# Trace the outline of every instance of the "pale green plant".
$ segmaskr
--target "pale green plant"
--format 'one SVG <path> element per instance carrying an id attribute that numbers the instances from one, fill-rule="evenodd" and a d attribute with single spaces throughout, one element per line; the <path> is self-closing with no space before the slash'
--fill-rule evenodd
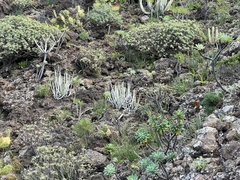
<path id="1" fill-rule="evenodd" d="M 48 97 L 50 94 L 50 83 L 48 82 L 45 83 L 39 86 L 38 87 L 36 91 L 36 96 L 42 98 Z"/>
<path id="2" fill-rule="evenodd" d="M 71 88 L 70 90 L 72 83 L 72 76 L 70 76 L 66 70 L 63 77 L 61 74 L 61 72 L 58 66 L 58 69 L 55 69 L 54 78 L 51 82 L 51 88 L 53 95 L 54 99 L 58 99 L 57 100 L 64 98 L 62 97 L 69 97 L 72 93 Z"/>
<path id="3" fill-rule="evenodd" d="M 92 169 L 88 163 L 87 157 L 82 153 L 69 152 L 66 148 L 58 146 L 40 146 L 35 149 L 35 155 L 32 159 L 31 161 L 33 166 L 32 167 L 28 169 L 26 168 L 22 171 L 21 175 L 22 179 L 27 180 L 51 180 L 55 179 L 76 180 L 80 180 L 84 179 L 88 177 L 88 171 L 91 171 Z"/>
<path id="4" fill-rule="evenodd" d="M 194 168 L 198 171 L 200 171 L 205 168 L 206 168 L 208 164 L 207 163 L 206 158 L 205 160 L 202 156 L 197 158 L 193 161 L 193 164 Z"/>
<path id="5" fill-rule="evenodd" d="M 131 86 L 130 82 L 127 83 L 127 87 L 126 87 L 124 82 L 120 83 L 116 83 L 113 87 L 112 83 L 110 86 L 110 96 L 106 99 L 111 103 L 118 109 L 123 109 L 128 113 L 133 113 L 138 109 L 140 100 L 140 96 L 137 100 L 137 95 L 136 90 L 133 90 L 131 93 Z"/>
<path id="6" fill-rule="evenodd" d="M 143 0 L 141 0 L 139 1 L 141 10 L 146 14 L 151 14 L 151 16 L 154 14 L 156 14 L 157 18 L 160 14 L 160 16 L 164 15 L 164 14 L 170 7 L 173 2 L 173 0 L 147 0 L 147 6 L 148 10 L 145 9 Z"/>

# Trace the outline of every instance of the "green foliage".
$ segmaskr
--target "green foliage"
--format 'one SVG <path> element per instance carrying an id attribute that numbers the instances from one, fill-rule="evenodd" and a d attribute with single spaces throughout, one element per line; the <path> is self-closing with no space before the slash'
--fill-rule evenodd
<path id="1" fill-rule="evenodd" d="M 189 75 L 188 74 L 187 78 L 184 78 L 176 77 L 173 84 L 175 88 L 175 93 L 182 95 L 183 94 L 190 88 L 193 87 L 194 81 L 193 77 Z"/>
<path id="2" fill-rule="evenodd" d="M 184 114 L 181 110 L 177 110 L 179 111 L 174 112 L 173 116 L 168 118 L 164 118 L 161 114 L 153 115 L 150 112 L 148 122 L 149 130 L 147 130 L 143 128 L 139 128 L 135 134 L 135 139 L 142 144 L 147 144 L 149 147 L 153 141 L 160 149 L 161 147 L 162 151 L 164 151 L 165 155 L 169 150 L 171 150 L 175 149 L 175 146 L 177 142 L 177 136 L 183 132 L 184 128 L 184 122 L 183 124 L 184 118 Z"/>
<path id="3" fill-rule="evenodd" d="M 125 44 L 128 48 L 136 51 L 140 53 L 147 54 L 151 56 L 160 57 L 170 57 L 182 51 L 182 53 L 191 51 L 191 48 L 195 41 L 201 41 L 204 39 L 204 35 L 202 31 L 201 26 L 194 21 L 186 20 L 179 21 L 171 20 L 166 22 L 152 23 L 145 24 L 138 27 L 132 28 L 128 33 Z"/>
<path id="4" fill-rule="evenodd" d="M 2 167 L 0 167 L 0 178 L 2 175 L 6 175 L 12 172 L 13 168 L 12 165 L 8 164 L 9 165 L 6 165 Z"/>
<path id="5" fill-rule="evenodd" d="M 94 106 L 93 110 L 96 114 L 100 115 L 105 111 L 106 103 L 105 99 L 99 99 L 98 101 L 94 102 Z"/>
<path id="6" fill-rule="evenodd" d="M 105 25 L 112 26 L 119 26 L 123 23 L 121 15 L 117 11 L 113 11 L 111 6 L 109 4 L 105 4 L 105 3 L 98 6 L 94 6 L 92 10 L 89 13 L 89 20 L 94 24 L 100 26 L 107 26 Z"/>
<path id="7" fill-rule="evenodd" d="M 11 4 L 12 7 L 15 12 L 16 15 L 22 14 L 25 8 L 31 7 L 35 5 L 35 1 L 33 0 L 13 0 Z"/>
<path id="8" fill-rule="evenodd" d="M 71 13 L 67 10 L 61 10 L 57 16 L 55 9 L 53 12 L 54 16 L 54 18 L 50 20 L 50 23 L 55 26 L 62 30 L 71 30 L 79 33 L 80 32 L 84 32 L 83 26 L 81 21 L 80 20 L 85 16 L 84 11 L 80 6 L 76 6 L 75 9 L 76 14 Z"/>
<path id="9" fill-rule="evenodd" d="M 116 148 L 114 144 L 110 143 L 108 144 L 104 147 L 104 151 L 107 153 L 112 154 L 116 151 Z"/>
<path id="10" fill-rule="evenodd" d="M 216 62 L 217 67 L 218 66 L 225 65 L 229 66 L 227 65 L 236 65 L 240 63 L 240 50 L 238 53 L 233 55 L 229 57 L 225 57 L 219 61 Z"/>
<path id="11" fill-rule="evenodd" d="M 140 143 L 143 144 L 148 142 L 149 138 L 149 134 L 147 130 L 143 128 L 140 128 L 136 131 L 135 136 L 136 140 Z"/>
<path id="12" fill-rule="evenodd" d="M 138 176 L 135 174 L 133 174 L 129 176 L 128 175 L 127 180 L 138 180 Z"/>
<path id="13" fill-rule="evenodd" d="M 29 61 L 25 60 L 26 61 L 22 61 L 18 63 L 19 67 L 22 69 L 28 66 L 30 63 Z"/>
<path id="14" fill-rule="evenodd" d="M 62 124 L 66 119 L 72 116 L 72 113 L 65 108 L 61 110 L 57 110 L 53 113 L 55 114 L 50 115 L 55 118 L 56 118 L 57 122 L 58 123 Z"/>
<path id="15" fill-rule="evenodd" d="M 99 135 L 101 136 L 105 136 L 109 137 L 111 134 L 111 132 L 108 126 L 106 125 L 102 125 L 102 127 L 98 132 Z"/>
<path id="16" fill-rule="evenodd" d="M 50 147 L 52 146 L 38 146 L 35 151 L 36 155 L 33 157 L 31 161 L 33 165 L 33 167 L 29 169 L 24 169 L 22 173 L 21 174 L 23 179 L 26 180 L 43 180 L 41 179 L 48 180 L 58 179 L 73 180 L 79 180 L 85 178 L 83 177 L 87 178 L 87 171 L 91 171 L 91 167 L 88 164 L 87 158 L 82 153 L 68 152 L 67 149 L 62 147 L 56 146 Z"/>
<path id="17" fill-rule="evenodd" d="M 93 133 L 94 128 L 90 119 L 86 118 L 82 118 L 82 119 L 78 121 L 75 125 L 72 126 L 73 131 L 77 133 L 77 134 L 81 139 L 84 146 L 87 146 L 88 144 L 89 139 L 90 141 L 89 136 L 92 131 Z"/>
<path id="18" fill-rule="evenodd" d="M 40 51 L 36 48 L 34 40 L 35 38 L 38 43 L 42 37 L 42 36 L 46 36 L 50 34 L 53 34 L 58 31 L 55 27 L 45 24 L 39 22 L 35 20 L 33 20 L 25 16 L 5 16 L 4 18 L 0 19 L 0 62 L 7 63 L 5 64 L 10 63 L 10 61 L 13 57 L 17 57 L 21 52 L 26 52 L 24 51 L 37 53 Z"/>
<path id="19" fill-rule="evenodd" d="M 206 168 L 208 164 L 207 163 L 206 159 L 205 159 L 202 157 L 198 158 L 196 158 L 193 162 L 193 164 L 194 168 L 198 171 L 200 171 L 205 168 Z"/>
<path id="20" fill-rule="evenodd" d="M 166 171 L 164 163 L 167 161 L 171 161 L 176 157 L 176 153 L 172 152 L 169 153 L 165 155 L 164 152 L 159 151 L 155 151 L 151 153 L 149 157 L 142 158 L 139 162 L 139 164 L 140 168 L 148 174 L 148 175 L 153 176 L 157 175 L 157 174 L 161 168 L 162 169 L 164 173 L 164 178 L 165 176 L 167 180 L 168 178 L 168 172 Z"/>
<path id="21" fill-rule="evenodd" d="M 85 31 L 84 31 L 80 33 L 79 36 L 81 40 L 86 41 L 89 37 L 89 33 Z"/>
<path id="22" fill-rule="evenodd" d="M 104 169 L 104 174 L 106 177 L 110 177 L 114 175 L 116 171 L 115 166 L 112 164 L 107 165 Z"/>
<path id="23" fill-rule="evenodd" d="M 209 115 L 215 110 L 217 105 L 221 102 L 222 98 L 222 95 L 220 94 L 218 94 L 214 92 L 209 92 L 211 93 L 208 93 L 204 95 L 204 99 L 201 101 L 201 105 L 203 105 L 205 113 L 207 113 Z"/>
<path id="24" fill-rule="evenodd" d="M 49 96 L 51 91 L 50 90 L 50 84 L 51 83 L 47 82 L 43 84 L 38 87 L 36 91 L 36 96 L 42 98 L 48 97 Z"/>
<path id="25" fill-rule="evenodd" d="M 99 76 L 101 73 L 101 67 L 102 63 L 106 60 L 106 55 L 103 49 L 99 47 L 101 46 L 100 45 L 95 43 L 89 43 L 88 46 L 80 46 L 79 55 L 78 59 L 76 60 L 76 64 L 81 72 L 84 73 L 88 74 L 86 75 Z"/>

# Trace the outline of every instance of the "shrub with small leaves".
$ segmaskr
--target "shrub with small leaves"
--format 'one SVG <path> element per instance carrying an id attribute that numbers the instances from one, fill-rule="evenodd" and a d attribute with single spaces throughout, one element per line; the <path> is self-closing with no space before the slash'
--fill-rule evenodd
<path id="1" fill-rule="evenodd" d="M 87 178 L 87 171 L 90 170 L 91 172 L 91 167 L 89 166 L 87 162 L 87 158 L 81 153 L 76 154 L 73 152 L 67 152 L 67 149 L 62 147 L 56 146 L 50 147 L 52 146 L 41 146 L 36 148 L 35 153 L 36 151 L 36 154 L 32 159 L 31 161 L 33 165 L 32 167 L 28 169 L 24 169 L 21 174 L 23 179 L 26 180 L 43 180 L 41 179 L 48 180 L 58 179 L 73 180 L 79 180 L 85 178 Z"/>
<path id="2" fill-rule="evenodd" d="M 53 34 L 58 31 L 55 27 L 45 24 L 43 24 L 35 20 L 33 20 L 25 16 L 5 16 L 4 18 L 0 19 L 0 63 L 3 63 L 3 67 L 0 71 L 0 72 L 4 70 L 5 70 L 7 64 L 11 63 L 11 61 L 13 61 L 23 53 L 30 52 L 38 53 L 39 51 L 35 44 L 34 38 L 37 42 L 41 40 L 42 36 L 46 36 L 50 34 Z"/>
<path id="3" fill-rule="evenodd" d="M 198 171 L 202 171 L 201 170 L 207 167 L 207 163 L 206 159 L 202 158 L 204 157 L 198 157 L 200 158 L 196 158 L 193 162 L 193 164 L 194 168 Z"/>
<path id="4" fill-rule="evenodd" d="M 204 37 L 205 37 L 202 31 L 201 27 L 197 22 L 188 20 L 183 20 L 179 21 L 173 20 L 157 23 L 149 23 L 130 29 L 125 39 L 125 44 L 130 50 L 134 50 L 145 55 L 149 55 L 157 57 L 170 57 L 180 52 L 190 52 L 192 47 L 195 42 L 199 42 L 203 41 Z"/>
<path id="5" fill-rule="evenodd" d="M 80 46 L 79 55 L 77 61 L 76 59 L 76 64 L 78 67 L 80 72 L 85 73 L 88 75 L 96 76 L 100 75 L 101 71 L 101 67 L 102 63 L 106 60 L 106 55 L 103 49 L 102 49 L 100 44 L 93 43 L 89 43 L 88 46 Z"/>
<path id="6" fill-rule="evenodd" d="M 41 85 L 37 88 L 36 92 L 36 96 L 42 98 L 44 98 L 50 95 L 50 83 L 45 83 Z"/>
<path id="7" fill-rule="evenodd" d="M 215 110 L 217 105 L 221 102 L 222 98 L 222 95 L 220 94 L 218 94 L 214 92 L 209 92 L 211 93 L 208 93 L 204 95 L 204 99 L 201 101 L 201 105 L 203 105 L 205 113 L 207 113 L 209 115 Z"/>
<path id="8" fill-rule="evenodd" d="M 112 164 L 107 165 L 104 169 L 104 174 L 106 177 L 110 177 L 114 175 L 116 171 L 115 166 Z"/>
<path id="9" fill-rule="evenodd" d="M 151 175 L 149 176 L 154 176 L 159 170 L 159 169 L 158 165 L 152 162 L 146 167 L 146 170 L 147 174 Z"/>
<path id="10" fill-rule="evenodd" d="M 123 23 L 121 15 L 120 16 L 119 12 L 113 11 L 111 6 L 108 4 L 103 3 L 98 6 L 94 6 L 92 10 L 89 13 L 89 20 L 94 24 L 100 26 L 119 26 Z"/>

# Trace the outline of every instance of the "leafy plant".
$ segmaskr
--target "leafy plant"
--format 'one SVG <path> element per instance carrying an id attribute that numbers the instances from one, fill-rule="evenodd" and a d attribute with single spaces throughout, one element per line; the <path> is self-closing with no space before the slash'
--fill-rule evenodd
<path id="1" fill-rule="evenodd" d="M 121 15 L 117 11 L 113 11 L 111 6 L 109 4 L 103 3 L 98 6 L 94 6 L 92 10 L 89 11 L 89 20 L 94 24 L 98 26 L 119 26 L 123 23 Z"/>
<path id="2" fill-rule="evenodd" d="M 98 101 L 94 102 L 94 106 L 93 110 L 96 114 L 100 115 L 101 114 L 105 111 L 106 106 L 106 102 L 104 98 L 100 99 Z"/>
<path id="3" fill-rule="evenodd" d="M 221 102 L 222 98 L 222 95 L 220 94 L 214 93 L 216 92 L 211 92 L 206 94 L 205 93 L 203 100 L 201 101 L 201 105 L 203 105 L 205 113 L 207 113 L 209 115 L 215 110 L 217 105 Z"/>
<path id="4" fill-rule="evenodd" d="M 38 87 L 36 91 L 36 96 L 42 98 L 48 97 L 50 94 L 50 83 L 46 82 L 45 83 L 39 86 Z"/>
<path id="5" fill-rule="evenodd" d="M 113 154 L 116 150 L 116 148 L 114 144 L 110 143 L 108 144 L 104 147 L 104 151 L 110 154 Z"/>
<path id="6" fill-rule="evenodd" d="M 184 126 L 183 122 L 184 118 L 184 114 L 181 110 L 177 110 L 179 111 L 174 112 L 173 116 L 169 118 L 165 119 L 161 114 L 153 115 L 149 112 L 149 118 L 148 122 L 149 130 L 144 129 L 142 128 L 138 129 L 135 135 L 135 137 L 139 143 L 145 144 L 152 149 L 155 149 L 150 144 L 154 142 L 160 148 L 161 148 L 165 155 L 170 150 L 174 150 L 177 142 L 177 136 L 182 133 L 183 129 L 184 131 Z"/>
<path id="7" fill-rule="evenodd" d="M 174 81 L 175 92 L 178 94 L 182 95 L 184 93 L 190 88 L 193 87 L 194 80 L 192 76 L 188 75 L 188 76 L 189 77 L 185 78 L 176 77 Z"/>
<path id="8" fill-rule="evenodd" d="M 76 6 L 75 9 L 75 14 L 71 13 L 67 10 L 61 10 L 57 16 L 57 14 L 55 10 L 53 10 L 54 18 L 50 20 L 50 23 L 55 26 L 62 30 L 71 30 L 79 33 L 81 32 L 85 32 L 85 29 L 84 31 L 82 23 L 80 20 L 85 16 L 84 11 L 80 6 Z"/>
<path id="9" fill-rule="evenodd" d="M 99 135 L 101 136 L 105 136 L 109 137 L 111 134 L 111 132 L 108 126 L 106 125 L 102 125 L 102 127 L 98 132 Z"/>
<path id="10" fill-rule="evenodd" d="M 135 174 L 133 174 L 129 176 L 128 175 L 127 180 L 138 180 L 138 176 Z"/>
<path id="11" fill-rule="evenodd" d="M 88 46 L 80 46 L 79 49 L 79 55 L 76 61 L 76 65 L 78 66 L 80 72 L 87 74 L 87 75 L 96 76 L 96 77 L 100 75 L 101 73 L 101 67 L 102 63 L 106 60 L 106 55 L 103 49 L 98 46 L 102 46 L 99 44 L 95 43 L 91 42 L 93 43 L 89 43 Z"/>
<path id="12" fill-rule="evenodd" d="M 54 114 L 50 116 L 57 118 L 56 119 L 58 124 L 59 123 L 62 124 L 66 119 L 72 116 L 72 113 L 65 108 L 62 110 L 56 110 Z"/>
<path id="13" fill-rule="evenodd" d="M 75 125 L 72 126 L 73 131 L 76 132 L 79 137 L 82 138 L 82 141 L 86 147 L 88 145 L 89 137 L 90 133 L 93 132 L 94 128 L 90 119 L 86 118 L 82 118 L 82 119 L 78 121 Z"/>
<path id="14" fill-rule="evenodd" d="M 12 172 L 13 170 L 13 169 L 12 165 L 8 164 L 9 165 L 6 165 L 2 167 L 0 167 L 0 177 L 4 175 L 6 175 Z"/>
<path id="15" fill-rule="evenodd" d="M 104 169 L 104 175 L 107 177 L 111 177 L 115 174 L 116 170 L 114 165 L 112 164 L 107 165 Z"/>
<path id="16" fill-rule="evenodd" d="M 81 40 L 86 41 L 89 37 L 89 33 L 85 31 L 84 31 L 80 33 L 79 36 Z"/>
<path id="17" fill-rule="evenodd" d="M 125 39 L 125 45 L 128 50 L 133 50 L 139 53 L 145 54 L 149 56 L 158 58 L 159 57 L 170 57 L 180 52 L 184 53 L 185 52 L 190 52 L 195 41 L 203 41 L 205 36 L 203 33 L 200 25 L 193 21 L 187 20 L 178 21 L 174 20 L 171 20 L 166 22 L 153 23 L 149 23 L 130 29 Z"/>
<path id="18" fill-rule="evenodd" d="M 200 158 L 196 158 L 193 162 L 193 164 L 194 168 L 198 171 L 200 171 L 205 168 L 206 168 L 208 164 L 207 163 L 206 159 L 202 158 L 204 157 L 198 157 Z"/>
<path id="19" fill-rule="evenodd" d="M 29 18 L 25 16 L 5 16 L 4 18 L 0 19 L 0 62 L 4 64 L 1 70 L 0 68 L 0 72 L 5 71 L 6 68 L 8 64 L 10 64 L 18 58 L 20 58 L 22 53 L 25 52 L 32 52 L 36 54 L 40 51 L 35 47 L 35 41 L 39 42 L 42 37 L 42 36 L 46 36 L 53 33 L 58 32 L 58 29 L 53 26 L 48 25 Z"/>
<path id="20" fill-rule="evenodd" d="M 25 60 L 26 61 L 22 61 L 18 63 L 19 67 L 22 69 L 28 66 L 30 63 L 29 61 Z"/>

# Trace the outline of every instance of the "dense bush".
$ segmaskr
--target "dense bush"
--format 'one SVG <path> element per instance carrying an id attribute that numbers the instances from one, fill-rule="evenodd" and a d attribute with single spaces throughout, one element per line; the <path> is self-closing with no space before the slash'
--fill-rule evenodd
<path id="1" fill-rule="evenodd" d="M 21 53 L 32 52 L 38 52 L 38 50 L 35 45 L 34 38 L 38 41 L 45 35 L 46 36 L 57 31 L 58 30 L 54 27 L 46 25 L 48 24 L 43 24 L 35 20 L 33 20 L 25 16 L 7 16 L 2 19 L 0 19 L 0 61 L 4 66 L 12 61 L 13 61 L 14 57 L 21 54 Z"/>
<path id="2" fill-rule="evenodd" d="M 102 4 L 98 6 L 94 6 L 92 10 L 89 13 L 89 19 L 92 23 L 97 25 L 100 26 L 107 26 L 105 25 L 112 26 L 119 26 L 123 23 L 121 15 L 117 12 L 112 10 L 112 7 L 108 4 Z"/>
<path id="3" fill-rule="evenodd" d="M 42 179 L 49 180 L 57 179 L 74 180 L 82 179 L 87 176 L 87 170 L 88 170 L 92 169 L 88 166 L 86 156 L 85 158 L 83 154 L 79 154 L 75 155 L 74 152 L 67 152 L 66 148 L 61 147 L 57 146 L 52 147 L 48 146 L 41 146 L 36 149 L 36 157 L 35 155 L 32 159 L 33 168 L 23 170 L 22 174 L 22 178 L 25 180 L 34 180 L 32 179 L 38 180 Z"/>
<path id="4" fill-rule="evenodd" d="M 209 115 L 216 109 L 219 104 L 220 106 L 220 104 L 222 100 L 222 94 L 218 94 L 214 92 L 209 92 L 211 93 L 208 93 L 204 95 L 204 99 L 201 102 L 201 106 L 202 104 L 204 108 L 204 112 L 208 114 Z"/>
<path id="5" fill-rule="evenodd" d="M 100 75 L 101 71 L 101 67 L 102 63 L 106 60 L 106 55 L 102 48 L 99 47 L 102 45 L 95 43 L 89 43 L 88 46 L 80 46 L 79 56 L 77 60 L 76 59 L 76 64 L 78 67 L 80 71 L 80 72 L 85 73 L 88 75 L 96 76 Z"/>
<path id="6" fill-rule="evenodd" d="M 204 39 L 204 35 L 201 29 L 200 25 L 193 21 L 187 20 L 178 21 L 174 20 L 169 21 L 156 23 L 150 23 L 142 25 L 138 27 L 133 28 L 129 31 L 125 40 L 125 44 L 130 50 L 134 50 L 143 54 L 147 54 L 152 56 L 161 57 L 169 57 L 180 52 L 187 52 L 191 50 L 192 45 L 196 42 L 202 41 Z"/>

